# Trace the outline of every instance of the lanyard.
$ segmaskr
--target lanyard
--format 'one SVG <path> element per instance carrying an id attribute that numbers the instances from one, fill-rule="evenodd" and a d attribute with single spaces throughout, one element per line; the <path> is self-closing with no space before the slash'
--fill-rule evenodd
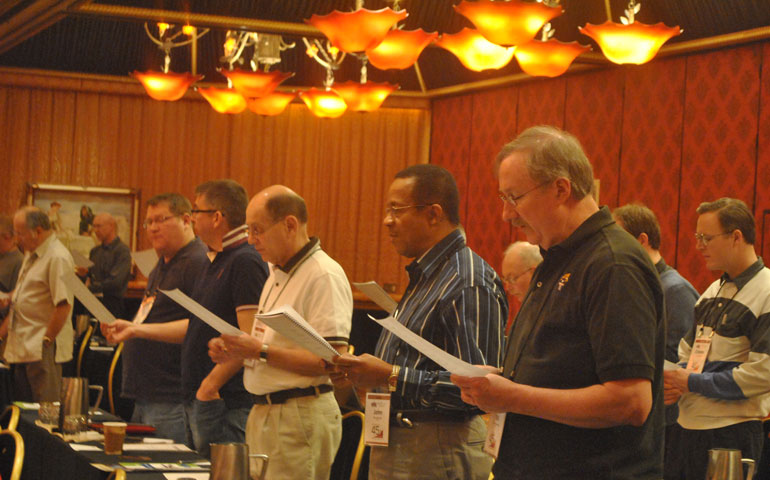
<path id="1" fill-rule="evenodd" d="M 313 255 L 316 251 L 320 250 L 320 244 L 315 245 L 308 253 L 289 273 L 288 277 L 270 306 L 266 310 L 260 306 L 259 311 L 260 314 L 267 311 L 271 311 L 294 276 L 294 275 L 299 269 L 302 264 Z M 264 304 L 267 305 L 275 284 L 271 282 L 270 288 L 265 297 Z"/>

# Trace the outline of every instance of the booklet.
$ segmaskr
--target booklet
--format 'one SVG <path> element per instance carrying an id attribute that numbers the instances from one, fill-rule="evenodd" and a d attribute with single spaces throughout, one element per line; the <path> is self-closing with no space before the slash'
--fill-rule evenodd
<path id="1" fill-rule="evenodd" d="M 293 341 L 298 345 L 316 355 L 328 361 L 329 361 L 340 353 L 333 347 L 297 312 L 290 305 L 284 305 L 274 310 L 260 314 L 254 316 L 277 332 Z"/>
<path id="2" fill-rule="evenodd" d="M 396 309 L 398 304 L 387 292 L 374 281 L 367 282 L 353 282 L 353 287 L 354 286 L 365 294 L 373 301 L 390 315 L 392 315 Z"/>
<path id="3" fill-rule="evenodd" d="M 61 276 L 62 280 L 68 288 L 99 322 L 109 324 L 115 323 L 116 318 L 109 311 L 86 286 L 77 276 L 73 271 L 66 271 Z"/>
<path id="4" fill-rule="evenodd" d="M 219 332 L 223 334 L 238 336 L 245 332 L 234 326 L 217 316 L 182 292 L 178 289 L 172 290 L 159 290 L 163 293 L 197 317 Z"/>
<path id="5" fill-rule="evenodd" d="M 471 377 L 476 377 L 485 376 L 491 372 L 470 364 L 442 350 L 410 330 L 391 316 L 384 319 L 376 319 L 369 314 L 370 319 L 376 322 L 389 331 L 450 372 L 459 375 Z"/>

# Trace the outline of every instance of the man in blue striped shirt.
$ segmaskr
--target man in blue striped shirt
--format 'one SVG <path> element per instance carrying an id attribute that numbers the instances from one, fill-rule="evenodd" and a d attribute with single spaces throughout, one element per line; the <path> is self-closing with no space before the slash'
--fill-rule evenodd
<path id="1" fill-rule="evenodd" d="M 504 340 L 503 330 L 508 314 L 508 305 L 501 281 L 493 269 L 466 245 L 459 217 L 459 195 L 455 181 L 449 172 L 435 165 L 414 165 L 398 173 L 388 192 L 384 223 L 396 250 L 404 257 L 417 259 L 407 267 L 409 284 L 394 314 L 398 321 L 442 349 L 472 364 L 500 366 Z M 356 357 L 344 355 L 335 362 L 358 387 L 391 392 L 391 424 L 388 446 L 371 448 L 369 479 L 488 479 L 493 459 L 482 451 L 486 429 L 479 410 L 463 402 L 458 388 L 449 381 L 449 373 L 389 332 L 383 331 L 376 349 L 376 356 L 366 354 Z"/>

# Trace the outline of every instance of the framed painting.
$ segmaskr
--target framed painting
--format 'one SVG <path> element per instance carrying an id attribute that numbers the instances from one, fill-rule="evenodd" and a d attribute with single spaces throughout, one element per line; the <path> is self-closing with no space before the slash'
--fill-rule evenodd
<path id="1" fill-rule="evenodd" d="M 92 231 L 93 218 L 100 213 L 109 213 L 115 218 L 119 238 L 130 247 L 131 251 L 135 251 L 137 246 L 138 214 L 140 198 L 140 191 L 135 189 L 96 187 L 27 183 L 27 204 L 35 206 L 48 213 L 49 219 L 57 236 L 70 251 L 76 251 L 88 258 L 89 251 L 99 243 Z"/>

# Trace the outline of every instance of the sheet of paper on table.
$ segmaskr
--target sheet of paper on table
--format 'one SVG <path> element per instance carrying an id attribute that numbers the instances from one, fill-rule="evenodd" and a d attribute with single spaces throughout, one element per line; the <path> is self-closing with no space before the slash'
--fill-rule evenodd
<path id="1" fill-rule="evenodd" d="M 15 401 L 12 403 L 20 408 L 20 409 L 25 410 L 39 410 L 40 407 L 39 403 L 35 402 L 27 402 Z"/>
<path id="2" fill-rule="evenodd" d="M 398 304 L 387 292 L 374 281 L 370 281 L 368 282 L 353 282 L 354 286 L 366 295 L 373 301 L 390 315 L 392 315 L 396 309 Z"/>
<path id="3" fill-rule="evenodd" d="M 228 323 L 205 308 L 178 289 L 171 290 L 159 290 L 163 293 L 197 317 L 219 332 L 223 334 L 233 335 L 237 336 L 243 333 L 240 329 Z"/>
<path id="4" fill-rule="evenodd" d="M 340 353 L 333 347 L 297 312 L 290 305 L 285 305 L 271 311 L 255 315 L 258 319 L 277 332 L 291 340 L 301 347 L 322 358 L 329 361 Z"/>
<path id="5" fill-rule="evenodd" d="M 486 370 L 472 365 L 442 350 L 413 332 L 396 320 L 391 316 L 384 319 L 376 319 L 369 314 L 370 319 L 378 323 L 383 327 L 432 360 L 450 372 L 459 375 L 471 377 L 477 377 L 486 376 L 489 372 Z"/>
<path id="6" fill-rule="evenodd" d="M 191 452 L 190 448 L 183 444 L 153 443 L 126 443 L 123 447 L 123 451 L 160 451 Z"/>
<path id="7" fill-rule="evenodd" d="M 62 280 L 68 288 L 99 322 L 109 324 L 114 323 L 116 319 L 107 309 L 88 289 L 82 281 L 76 276 L 74 272 L 66 271 L 61 276 Z"/>
<path id="8" fill-rule="evenodd" d="M 190 472 L 183 473 L 163 473 L 164 477 L 169 480 L 209 480 L 210 474 L 209 472 L 198 472 L 194 473 Z"/>
<path id="9" fill-rule="evenodd" d="M 119 465 L 127 471 L 165 471 L 169 472 L 188 471 L 198 471 L 207 470 L 211 467 L 209 462 L 201 463 L 173 463 L 151 462 L 141 463 L 143 462 L 120 462 Z"/>
<path id="10" fill-rule="evenodd" d="M 131 256 L 142 274 L 147 278 L 149 278 L 151 272 L 157 263 L 159 258 L 156 251 L 151 248 L 143 251 L 132 252 Z"/>
<path id="11" fill-rule="evenodd" d="M 101 450 L 103 449 L 96 445 L 92 445 L 73 443 L 69 444 L 72 449 L 76 451 L 103 451 Z"/>
<path id="12" fill-rule="evenodd" d="M 77 250 L 71 250 L 72 257 L 76 267 L 90 268 L 95 265 L 90 259 L 86 257 Z"/>

